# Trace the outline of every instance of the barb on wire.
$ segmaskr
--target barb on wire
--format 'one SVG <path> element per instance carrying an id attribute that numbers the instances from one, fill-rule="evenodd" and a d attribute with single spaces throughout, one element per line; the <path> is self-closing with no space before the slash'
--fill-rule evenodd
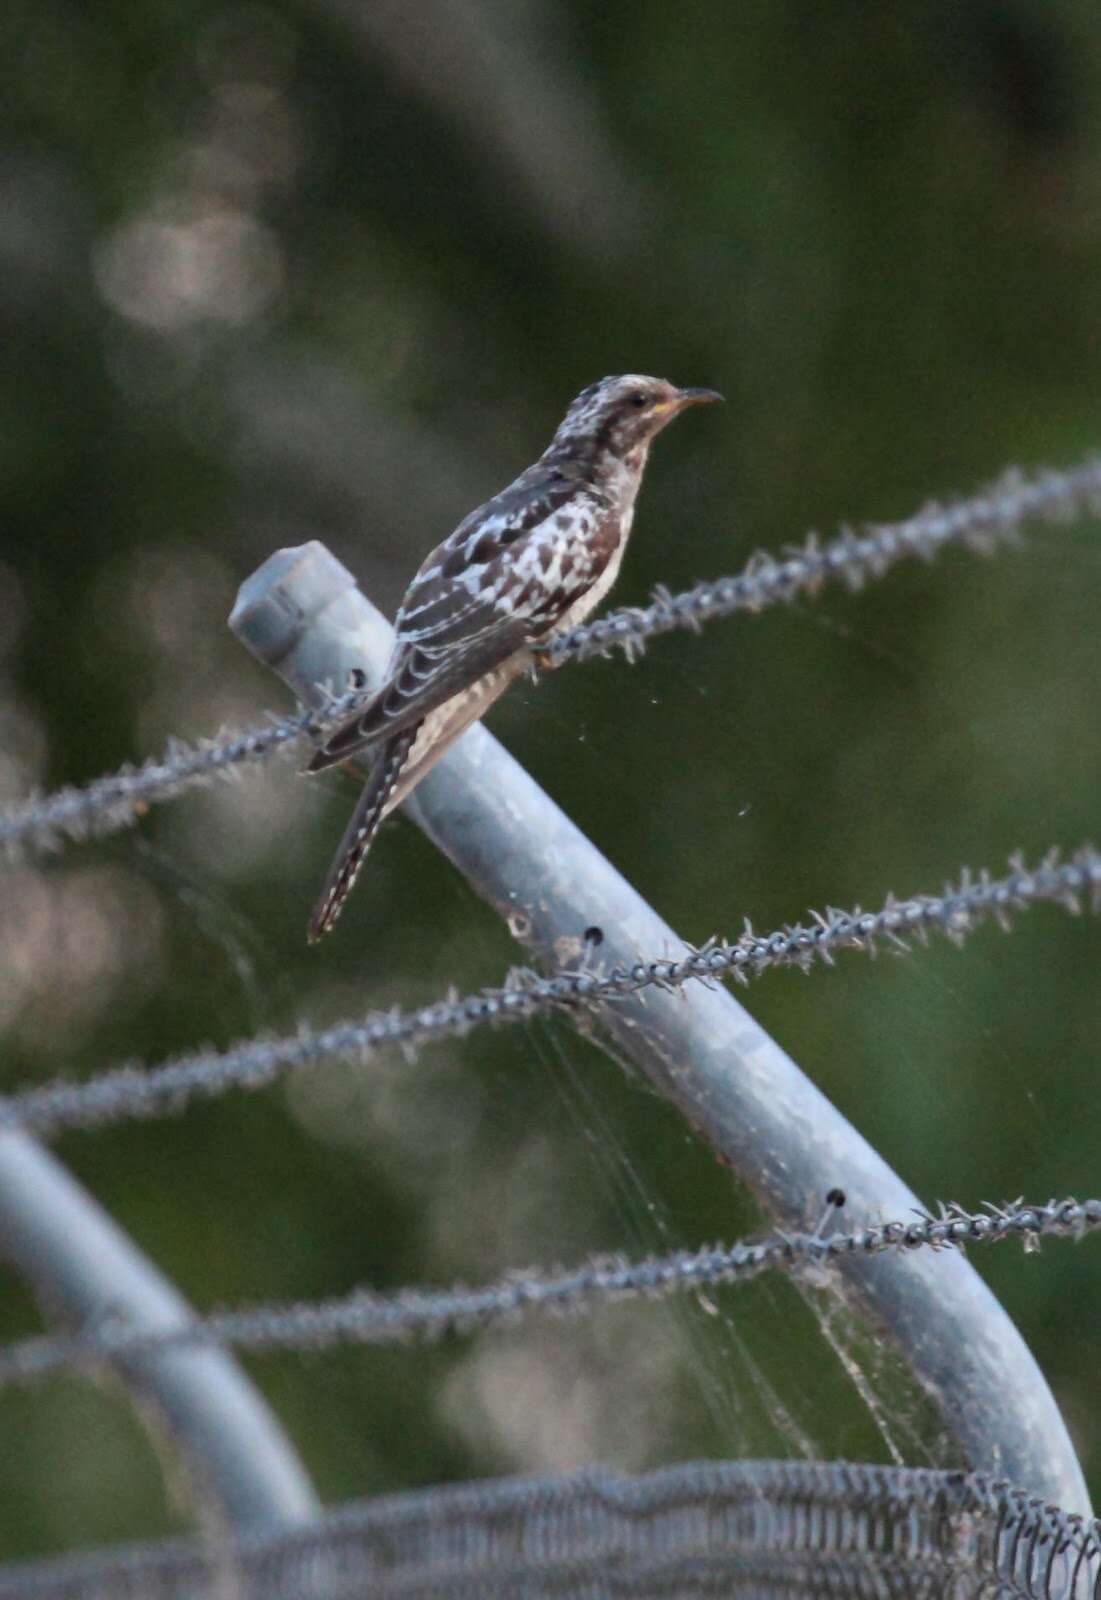
<path id="1" fill-rule="evenodd" d="M 823 545 L 815 533 L 781 560 L 763 552 L 754 556 L 741 574 L 705 582 L 675 596 L 660 588 L 647 608 L 623 609 L 559 635 L 545 650 L 554 663 L 609 655 L 614 649 L 635 660 L 651 638 L 680 629 L 698 630 L 708 621 L 791 601 L 800 595 L 814 597 L 827 583 L 841 581 L 854 590 L 881 576 L 902 560 L 918 556 L 930 561 L 947 545 L 959 544 L 982 553 L 1018 539 L 1023 525 L 1034 519 L 1064 523 L 1084 514 L 1101 515 L 1101 458 L 1093 457 L 1066 471 L 1040 471 L 1028 476 L 1012 468 L 986 490 L 946 506 L 933 502 L 904 522 L 848 528 Z"/>
<path id="2" fill-rule="evenodd" d="M 267 722 L 239 733 L 224 733 L 192 745 L 174 739 L 164 754 L 136 766 L 126 766 L 83 787 L 70 786 L 0 810 L 0 860 L 59 849 L 66 843 L 107 835 L 133 825 L 152 804 L 173 800 L 194 787 L 208 784 L 215 779 L 236 776 L 242 766 L 263 763 L 276 755 L 293 750 L 302 741 L 315 739 L 334 723 L 339 722 L 365 698 L 362 690 L 353 690 L 335 699 L 321 711 L 302 709 L 286 717 L 269 714 Z"/>
<path id="3" fill-rule="evenodd" d="M 740 574 L 717 579 L 676 595 L 658 589 L 649 608 L 623 609 L 568 632 L 546 649 L 554 664 L 606 655 L 617 648 L 632 660 L 652 637 L 681 628 L 697 630 L 708 621 L 816 594 L 827 582 L 840 581 L 855 589 L 911 556 L 931 559 L 948 544 L 961 544 L 984 552 L 1014 539 L 1029 520 L 1069 521 L 1083 514 L 1101 514 L 1101 458 L 1090 458 L 1067 471 L 1039 471 L 1027 477 L 1015 468 L 985 491 L 944 508 L 934 503 L 904 522 L 845 530 L 821 546 L 815 535 L 782 559 L 759 553 Z M 67 842 L 108 834 L 133 824 L 150 805 L 174 799 L 192 787 L 235 772 L 240 766 L 264 761 L 348 714 L 363 696 L 352 691 L 320 713 L 301 710 L 290 716 L 270 715 L 266 724 L 201 742 L 196 748 L 174 743 L 163 756 L 101 778 L 82 788 L 67 788 L 0 810 L 0 858 L 57 849 Z"/>
<path id="4" fill-rule="evenodd" d="M 562 1315 L 588 1313 L 607 1303 L 640 1296 L 654 1298 L 746 1281 L 770 1269 L 791 1270 L 852 1255 L 875 1255 L 891 1249 L 946 1248 L 1018 1238 L 1029 1244 L 1044 1237 L 1080 1238 L 1101 1228 L 1101 1199 L 1078 1202 L 1072 1198 L 1031 1207 L 1020 1201 L 971 1214 L 956 1204 L 941 1207 L 939 1213 L 843 1230 L 824 1238 L 820 1233 L 772 1233 L 755 1240 L 631 1261 L 621 1257 L 593 1257 L 570 1271 L 516 1271 L 482 1288 L 407 1289 L 388 1296 L 362 1290 L 327 1301 L 217 1311 L 177 1327 L 150 1332 L 109 1318 L 74 1335 L 48 1335 L 0 1348 L 0 1385 L 30 1381 L 63 1367 L 81 1367 L 142 1356 L 168 1347 L 215 1345 L 256 1352 L 275 1349 L 318 1350 L 339 1345 L 437 1340 L 519 1320 L 531 1314 Z"/>
<path id="5" fill-rule="evenodd" d="M 654 987 L 669 989 L 728 975 L 743 983 L 779 965 L 808 969 L 818 960 L 831 964 L 836 951 L 856 948 L 873 954 L 881 941 L 898 953 L 908 952 L 912 938 L 926 942 L 930 932 L 939 932 L 958 945 L 977 926 L 992 919 L 1008 932 L 1012 913 L 1041 902 L 1055 903 L 1072 912 L 1101 909 L 1101 853 L 1086 845 L 1065 861 L 1054 851 L 1032 870 L 1017 856 L 1004 877 L 966 872 L 939 895 L 920 895 L 900 900 L 891 895 L 877 911 L 832 909 L 762 936 L 749 926 L 735 942 L 712 940 L 680 959 L 641 960 L 606 971 L 563 971 L 548 977 L 526 976 L 510 985 L 406 1011 L 396 1009 L 318 1031 L 306 1029 L 282 1038 L 254 1037 L 225 1052 L 197 1052 L 149 1069 L 122 1066 L 78 1084 L 63 1081 L 20 1091 L 0 1102 L 0 1120 L 46 1135 L 68 1128 L 94 1128 L 127 1119 L 147 1119 L 175 1113 L 193 1100 L 214 1098 L 232 1089 L 256 1089 L 330 1057 L 364 1061 L 386 1045 L 410 1048 L 439 1038 L 463 1035 L 477 1025 L 524 1020 L 546 1011 L 592 1007 Z"/>

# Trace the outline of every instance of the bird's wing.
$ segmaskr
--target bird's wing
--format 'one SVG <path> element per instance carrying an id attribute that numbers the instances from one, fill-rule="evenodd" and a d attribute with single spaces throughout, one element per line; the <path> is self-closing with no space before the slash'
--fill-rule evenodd
<path id="1" fill-rule="evenodd" d="M 342 761 L 361 748 L 410 726 L 497 666 L 547 629 L 597 578 L 602 566 L 587 558 L 584 533 L 607 510 L 594 491 L 586 491 L 577 481 L 554 474 L 534 483 L 523 478 L 471 515 L 426 559 L 407 592 L 397 618 L 395 645 L 385 683 L 360 711 L 332 734 L 307 767 L 313 773 Z"/>

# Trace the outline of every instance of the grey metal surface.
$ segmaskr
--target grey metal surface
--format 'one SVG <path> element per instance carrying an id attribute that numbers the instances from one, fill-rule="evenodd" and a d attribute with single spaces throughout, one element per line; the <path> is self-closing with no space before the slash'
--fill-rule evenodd
<path id="1" fill-rule="evenodd" d="M 1101 1530 L 979 1475 L 841 1463 L 710 1461 L 678 1464 L 630 1478 L 602 1470 L 453 1484 L 335 1506 L 310 1527 L 228 1541 L 221 1560 L 258 1600 L 612 1600 L 704 1600 L 933 1600 L 1095 1600 L 1101 1584 Z M 210 1548 L 195 1540 L 171 1540 L 0 1568 L 0 1600 L 227 1600 Z"/>
<path id="2" fill-rule="evenodd" d="M 201 1518 L 242 1532 L 297 1525 L 316 1516 L 320 1504 L 294 1452 L 268 1408 L 236 1362 L 217 1349 L 180 1348 L 125 1358 L 116 1367 L 145 1419 L 163 1432 L 181 1455 Z M 0 1251 L 24 1276 L 47 1311 L 65 1325 L 87 1326 L 108 1318 L 120 1318 L 130 1326 L 152 1330 L 181 1325 L 192 1318 L 187 1302 L 54 1156 L 17 1128 L 0 1128 Z"/>
<path id="3" fill-rule="evenodd" d="M 698 986 L 681 996 L 648 992 L 645 1001 L 623 1000 L 601 1014 L 605 1037 L 616 1054 L 631 1058 L 783 1225 L 803 1228 L 809 1207 L 840 1186 L 854 1219 L 900 1216 L 920 1203 L 912 1192 L 731 994 Z M 552 966 L 581 955 L 583 930 L 599 925 L 605 937 L 600 952 L 610 963 L 680 951 L 684 944 L 495 740 L 479 726 L 462 737 L 406 803 L 406 811 L 494 907 L 527 949 Z M 1002 1476 L 1069 1511 L 1088 1513 L 1089 1503 L 1080 1465 L 1047 1384 L 1013 1323 L 963 1256 L 922 1253 L 843 1261 L 837 1268 L 843 1290 L 878 1330 L 888 1333 L 938 1407 L 971 1467 Z M 230 624 L 253 654 L 277 670 L 302 700 L 320 705 L 319 683 L 343 691 L 353 667 L 377 678 L 388 656 L 391 629 L 359 591 L 351 574 L 318 542 L 277 552 L 243 585 Z"/>

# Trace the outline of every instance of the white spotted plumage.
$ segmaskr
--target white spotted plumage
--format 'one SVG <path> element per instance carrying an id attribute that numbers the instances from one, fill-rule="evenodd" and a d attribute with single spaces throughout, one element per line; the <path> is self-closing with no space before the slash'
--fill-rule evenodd
<path id="1" fill-rule="evenodd" d="M 596 383 L 575 398 L 546 452 L 501 493 L 471 513 L 426 559 L 410 584 L 395 622 L 395 643 L 382 684 L 357 714 L 335 732 L 309 763 L 312 772 L 337 764 L 365 748 L 377 746 L 378 754 L 311 921 L 311 938 L 319 938 L 335 922 L 380 824 L 468 725 L 480 717 L 516 677 L 534 664 L 533 645 L 544 643 L 557 630 L 576 626 L 599 603 L 615 581 L 632 524 L 636 496 L 652 438 L 685 406 L 720 397 L 708 390 L 680 390 L 660 379 L 628 374 Z"/>

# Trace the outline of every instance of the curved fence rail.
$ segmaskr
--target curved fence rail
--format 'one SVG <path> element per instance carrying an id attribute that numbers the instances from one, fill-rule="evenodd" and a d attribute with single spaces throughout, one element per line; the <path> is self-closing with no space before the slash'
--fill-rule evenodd
<path id="1" fill-rule="evenodd" d="M 122 1358 L 114 1367 L 143 1421 L 162 1439 L 170 1440 L 185 1471 L 190 1503 L 200 1517 L 215 1517 L 236 1528 L 298 1523 L 314 1516 L 320 1504 L 292 1445 L 269 1406 L 234 1360 L 215 1348 L 173 1348 L 170 1344 Z M 132 1332 L 155 1336 L 190 1326 L 195 1315 L 182 1295 L 55 1157 L 19 1128 L 0 1128 L 0 1255 L 17 1268 L 51 1318 L 92 1331 L 105 1319 L 124 1319 Z"/>
<path id="2" fill-rule="evenodd" d="M 842 1188 L 855 1216 L 901 1216 L 922 1207 L 912 1191 L 726 988 L 700 983 L 671 995 L 659 983 L 590 1013 L 595 1040 L 643 1074 L 757 1196 L 780 1227 L 798 1232 L 833 1189 Z M 601 929 L 600 952 L 609 965 L 630 971 L 642 952 L 684 950 L 681 939 L 485 729 L 475 724 L 457 741 L 405 802 L 405 811 L 498 912 L 524 949 L 554 972 L 582 959 L 589 929 Z M 872 1261 L 858 1255 L 839 1257 L 822 1276 L 834 1292 L 863 1313 L 877 1336 L 887 1334 L 941 1414 L 963 1462 L 977 1470 L 1001 1469 L 1034 1492 L 1076 1511 L 1090 1508 L 1081 1468 L 1052 1394 L 1017 1329 L 982 1280 L 957 1251 L 935 1261 L 922 1252 L 900 1252 Z M 354 670 L 369 684 L 385 670 L 393 640 L 390 625 L 359 591 L 351 574 L 317 541 L 275 553 L 243 584 L 230 622 L 243 643 L 307 701 L 323 682 L 345 682 Z"/>

